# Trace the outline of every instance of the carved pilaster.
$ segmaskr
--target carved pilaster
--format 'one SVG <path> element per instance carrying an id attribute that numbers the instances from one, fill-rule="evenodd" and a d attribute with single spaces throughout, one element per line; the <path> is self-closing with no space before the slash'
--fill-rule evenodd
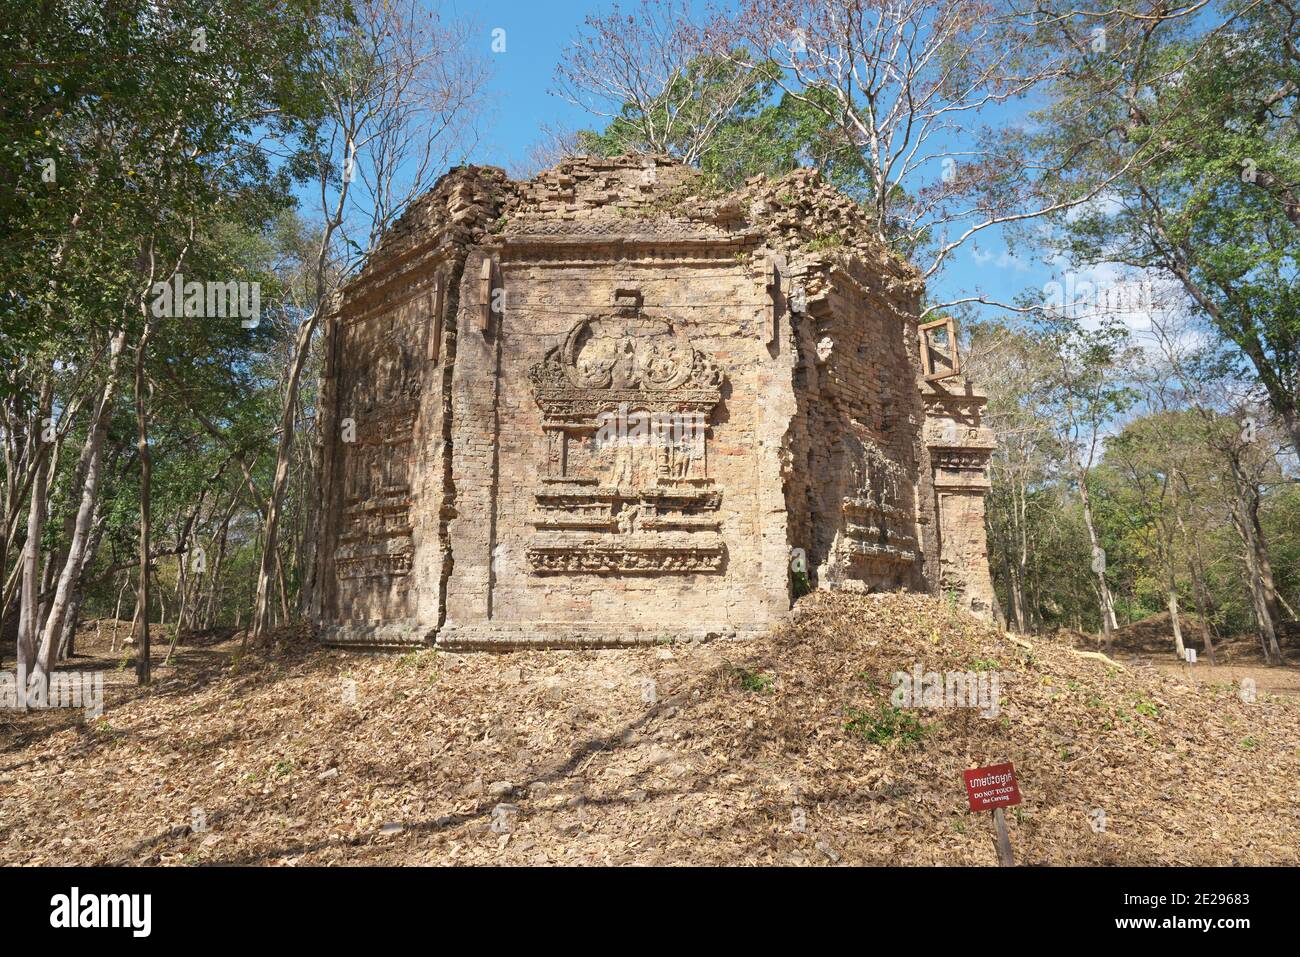
<path id="1" fill-rule="evenodd" d="M 924 436 L 931 463 L 940 541 L 940 589 L 957 595 L 964 604 L 982 614 L 991 615 L 995 600 L 988 569 L 984 498 L 990 486 L 986 467 L 996 446 L 992 431 L 982 426 L 980 412 L 988 399 L 959 375 L 942 382 L 924 382 L 922 390 L 926 413 Z"/>

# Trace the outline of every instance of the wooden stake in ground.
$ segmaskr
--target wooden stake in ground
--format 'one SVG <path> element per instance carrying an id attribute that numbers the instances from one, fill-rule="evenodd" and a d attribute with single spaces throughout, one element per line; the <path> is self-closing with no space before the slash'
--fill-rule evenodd
<path id="1" fill-rule="evenodd" d="M 998 860 L 1001 866 L 1014 866 L 1010 836 L 1003 808 L 1022 803 L 1013 765 L 1006 763 L 998 765 L 967 770 L 963 774 L 970 812 L 992 811 Z"/>
<path id="2" fill-rule="evenodd" d="M 1000 807 L 996 807 L 992 813 L 996 834 L 996 842 L 999 862 L 999 866 L 1014 866 L 1014 862 L 1009 832 L 1007 825 L 1004 810 Z"/>

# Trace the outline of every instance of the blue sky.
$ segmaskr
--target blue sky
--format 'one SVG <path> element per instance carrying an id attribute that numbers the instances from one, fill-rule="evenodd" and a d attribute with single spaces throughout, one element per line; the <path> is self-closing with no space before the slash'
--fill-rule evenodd
<path id="1" fill-rule="evenodd" d="M 550 93 L 555 67 L 566 44 L 575 36 L 584 17 L 607 6 L 594 0 L 486 0 L 473 4 L 460 0 L 452 5 L 477 23 L 483 48 L 492 71 L 489 89 L 493 99 L 490 114 L 482 128 L 480 142 L 472 158 L 477 162 L 507 167 L 526 161 L 530 147 L 539 140 L 539 130 L 545 125 L 573 128 L 592 124 L 585 113 Z M 492 30 L 505 30 L 505 52 L 492 53 Z"/>
<path id="2" fill-rule="evenodd" d="M 549 92 L 553 86 L 555 68 L 566 45 L 576 36 L 586 15 L 608 12 L 610 0 L 453 0 L 444 10 L 450 16 L 462 15 L 474 22 L 491 70 L 489 111 L 479 129 L 479 140 L 470 160 L 510 169 L 525 164 L 544 127 L 571 129 L 601 125 L 601 121 Z M 998 229 L 990 229 L 954 253 L 943 273 L 932 284 L 931 294 L 937 299 L 950 300 L 977 294 L 1009 302 L 1027 288 L 1041 290 L 1051 281 L 1067 284 L 1060 268 L 1037 261 L 1029 248 L 1018 248 L 1019 256 L 1012 255 Z M 505 52 L 492 52 L 493 30 L 504 30 Z M 1094 277 L 1103 282 L 1115 280 L 1112 270 Z M 635 6 L 635 0 L 620 4 L 624 10 Z"/>

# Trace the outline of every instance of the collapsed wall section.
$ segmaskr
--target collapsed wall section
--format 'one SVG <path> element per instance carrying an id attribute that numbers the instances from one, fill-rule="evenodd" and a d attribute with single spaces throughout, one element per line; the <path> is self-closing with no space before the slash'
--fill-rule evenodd
<path id="1" fill-rule="evenodd" d="M 914 324 L 898 317 L 916 314 L 909 287 L 891 289 L 852 260 L 835 264 L 811 263 L 804 271 L 808 307 L 798 325 L 799 369 L 798 388 L 802 428 L 797 446 L 799 466 L 790 480 L 790 511 L 799 513 L 812 585 L 865 591 L 925 588 L 928 543 L 921 531 L 932 519 L 918 478 L 924 469 L 924 450 L 917 439 L 924 414 L 915 385 L 916 366 Z"/>

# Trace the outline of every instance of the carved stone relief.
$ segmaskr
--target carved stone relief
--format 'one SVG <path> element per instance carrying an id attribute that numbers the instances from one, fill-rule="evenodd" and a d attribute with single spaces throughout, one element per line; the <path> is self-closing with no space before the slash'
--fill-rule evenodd
<path id="1" fill-rule="evenodd" d="M 689 337 L 669 319 L 645 315 L 636 307 L 578 321 L 530 372 L 535 400 L 542 412 L 547 444 L 545 468 L 535 499 L 535 540 L 527 555 L 533 573 L 656 573 L 721 571 L 726 552 L 718 535 L 721 494 L 708 474 L 708 418 L 721 399 L 723 376 L 713 359 L 696 348 Z"/>
<path id="2" fill-rule="evenodd" d="M 365 579 L 399 579 L 410 574 L 413 547 L 410 514 L 410 477 L 413 425 L 420 392 L 420 378 L 408 352 L 401 344 L 390 339 L 379 344 L 373 353 L 357 366 L 352 379 L 346 384 L 342 406 L 344 417 L 353 419 L 353 440 L 342 443 L 342 483 L 344 499 L 339 535 L 334 555 L 337 580 L 344 586 L 344 603 L 358 596 L 354 591 Z"/>
<path id="3" fill-rule="evenodd" d="M 909 527 L 910 517 L 901 504 L 901 492 L 908 480 L 903 468 L 887 456 L 863 429 L 845 432 L 843 440 L 850 493 L 842 499 L 843 535 L 840 546 L 849 574 L 889 571 L 889 566 L 906 566 L 917 562 L 917 541 Z"/>

